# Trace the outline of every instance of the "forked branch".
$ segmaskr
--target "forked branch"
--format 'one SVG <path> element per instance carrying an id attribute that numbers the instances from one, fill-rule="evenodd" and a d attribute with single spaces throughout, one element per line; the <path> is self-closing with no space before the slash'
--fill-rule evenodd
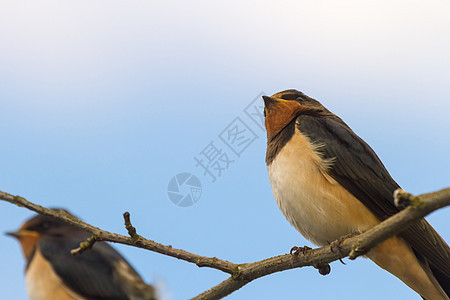
<path id="1" fill-rule="evenodd" d="M 433 211 L 446 206 L 450 205 L 450 188 L 418 196 L 414 196 L 398 189 L 394 194 L 396 205 L 406 208 L 367 231 L 358 235 L 342 240 L 339 253 L 333 252 L 329 246 L 305 251 L 301 254 L 297 255 L 286 254 L 251 263 L 237 264 L 214 257 L 206 257 L 191 253 L 181 249 L 176 249 L 169 245 L 163 245 L 147 239 L 137 234 L 136 229 L 132 226 L 129 213 L 124 214 L 125 225 L 130 237 L 105 231 L 84 222 L 62 210 L 53 210 L 34 204 L 21 197 L 8 194 L 0 191 L 0 199 L 28 209 L 40 214 L 56 217 L 93 234 L 88 240 L 80 244 L 79 248 L 72 250 L 72 254 L 79 254 L 89 249 L 96 241 L 108 241 L 142 248 L 193 263 L 200 267 L 207 267 L 219 270 L 231 275 L 228 279 L 192 299 L 219 299 L 228 295 L 256 279 L 273 273 L 295 268 L 310 266 L 317 267 L 322 273 L 328 264 L 339 259 L 347 256 L 352 259 L 365 254 L 373 247 L 387 239 L 399 233 Z"/>

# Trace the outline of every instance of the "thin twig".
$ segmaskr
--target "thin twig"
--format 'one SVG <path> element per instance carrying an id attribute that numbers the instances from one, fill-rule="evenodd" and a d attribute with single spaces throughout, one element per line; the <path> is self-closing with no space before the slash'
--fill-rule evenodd
<path id="1" fill-rule="evenodd" d="M 24 207 L 37 213 L 58 218 L 72 225 L 85 230 L 96 236 L 97 240 L 106 241 L 123 244 L 145 249 L 196 264 L 199 267 L 207 267 L 217 269 L 229 274 L 233 274 L 235 264 L 215 257 L 207 257 L 191 253 L 181 249 L 174 248 L 170 245 L 165 245 L 146 239 L 141 236 L 137 238 L 133 238 L 122 235 L 109 232 L 98 228 L 84 222 L 62 210 L 55 210 L 46 208 L 28 201 L 22 197 L 13 195 L 0 191 L 0 199 L 16 205 L 20 207 Z"/>
<path id="2" fill-rule="evenodd" d="M 146 249 L 193 263 L 200 267 L 208 267 L 220 270 L 231 275 L 228 279 L 192 299 L 219 299 L 232 293 L 255 279 L 277 272 L 305 266 L 314 266 L 326 274 L 324 266 L 342 257 L 348 256 L 353 259 L 368 252 L 373 247 L 400 232 L 415 223 L 434 210 L 450 205 L 450 187 L 443 190 L 419 196 L 414 196 L 402 191 L 396 191 L 396 202 L 400 205 L 410 204 L 408 207 L 369 230 L 359 235 L 343 240 L 340 244 L 339 253 L 334 253 L 329 247 L 307 250 L 301 255 L 286 254 L 251 263 L 241 264 L 235 264 L 222 259 L 206 257 L 191 253 L 183 250 L 160 244 L 144 238 L 136 233 L 136 229 L 131 224 L 129 213 L 124 214 L 125 224 L 130 237 L 107 232 L 84 222 L 60 210 L 51 210 L 32 203 L 19 196 L 14 196 L 0 191 L 0 199 L 29 209 L 41 214 L 52 216 L 63 220 L 73 225 L 83 229 L 93 234 L 92 239 L 120 243 Z M 94 240 L 86 245 L 93 244 Z"/>
<path id="3" fill-rule="evenodd" d="M 129 212 L 125 212 L 123 215 L 124 220 L 125 224 L 125 228 L 126 228 L 130 237 L 135 239 L 139 237 L 139 236 L 136 231 L 135 227 L 132 226 L 130 218 L 130 214 Z"/>
<path id="4" fill-rule="evenodd" d="M 80 245 L 78 248 L 74 249 L 71 250 L 71 254 L 74 255 L 79 255 L 83 253 L 85 251 L 92 248 L 94 244 L 94 243 L 98 241 L 97 237 L 95 235 L 91 235 L 86 241 L 80 243 Z"/>

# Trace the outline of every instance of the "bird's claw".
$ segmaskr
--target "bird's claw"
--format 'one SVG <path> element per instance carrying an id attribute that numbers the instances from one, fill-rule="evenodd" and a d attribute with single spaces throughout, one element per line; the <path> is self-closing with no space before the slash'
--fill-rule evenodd
<path id="1" fill-rule="evenodd" d="M 300 247 L 296 246 L 295 246 L 291 248 L 290 253 L 292 255 L 296 257 L 298 257 L 298 256 L 300 252 L 304 255 L 305 255 L 307 251 L 313 249 L 307 246 Z"/>
<path id="2" fill-rule="evenodd" d="M 295 246 L 291 248 L 290 253 L 294 259 L 298 257 L 301 252 L 304 256 L 305 255 L 307 251 L 311 250 L 312 248 L 305 246 L 301 247 Z M 317 264 L 319 265 L 314 265 L 314 268 L 316 268 L 322 276 L 323 274 L 324 276 L 329 274 L 331 270 L 331 268 L 329 264 Z"/>
<path id="3" fill-rule="evenodd" d="M 342 264 L 346 265 L 346 263 L 341 259 L 345 257 L 343 254 L 342 250 L 341 252 L 341 247 L 340 245 L 344 239 L 341 240 L 342 237 L 338 239 L 337 240 L 330 243 L 330 249 L 333 253 L 337 253 L 340 257 L 339 256 L 339 260 Z"/>
<path id="4" fill-rule="evenodd" d="M 357 231 L 340 237 L 336 240 L 330 243 L 330 250 L 334 253 L 340 254 L 338 255 L 340 256 L 339 260 L 342 264 L 346 265 L 347 264 L 343 262 L 342 258 L 346 257 L 345 256 L 341 249 L 341 245 L 343 241 L 349 238 L 356 236 L 360 234 L 361 233 Z"/>

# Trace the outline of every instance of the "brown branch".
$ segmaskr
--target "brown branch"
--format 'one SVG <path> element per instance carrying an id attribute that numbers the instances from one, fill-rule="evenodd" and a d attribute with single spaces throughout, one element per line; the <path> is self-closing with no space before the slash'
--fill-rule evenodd
<path id="1" fill-rule="evenodd" d="M 46 208 L 28 201 L 20 196 L 16 196 L 0 191 L 0 199 L 16 205 L 20 207 L 24 207 L 37 213 L 58 218 L 72 225 L 85 230 L 96 236 L 96 241 L 108 241 L 142 248 L 165 255 L 193 263 L 200 267 L 208 267 L 220 270 L 229 274 L 233 274 L 235 264 L 215 257 L 206 257 L 191 253 L 181 249 L 174 248 L 170 245 L 163 245 L 139 236 L 133 238 L 105 231 L 84 222 L 62 210 L 55 210 Z"/>
<path id="2" fill-rule="evenodd" d="M 328 264 L 341 258 L 348 256 L 352 259 L 364 254 L 377 244 L 399 233 L 419 220 L 434 210 L 450 205 L 450 187 L 443 190 L 415 197 L 401 190 L 395 192 L 395 201 L 400 207 L 410 206 L 371 229 L 359 235 L 343 240 L 340 244 L 340 253 L 334 253 L 329 246 L 305 251 L 303 255 L 295 255 L 287 254 L 269 258 L 261 261 L 243 264 L 236 264 L 216 258 L 205 257 L 167 246 L 146 239 L 138 235 L 129 218 L 129 214 L 124 214 L 125 225 L 131 237 L 127 237 L 101 230 L 80 220 L 62 211 L 51 210 L 27 201 L 23 198 L 5 193 L 0 191 L 0 199 L 32 210 L 39 213 L 56 217 L 88 231 L 94 235 L 91 239 L 121 243 L 146 249 L 193 263 L 200 267 L 208 267 L 217 269 L 232 275 L 228 279 L 192 299 L 219 299 L 228 295 L 256 279 L 273 273 L 305 266 L 314 266 L 322 273 L 326 273 Z"/>
<path id="3" fill-rule="evenodd" d="M 354 259 L 359 256 L 363 255 L 379 243 L 399 233 L 413 224 L 434 210 L 450 205 L 450 187 L 443 190 L 428 194 L 425 194 L 417 197 L 407 193 L 400 189 L 395 193 L 396 197 L 403 197 L 402 204 L 411 203 L 410 206 L 371 229 L 359 235 L 346 239 L 340 243 L 340 256 L 332 251 L 329 246 L 316 249 L 308 250 L 304 254 L 297 257 L 287 254 L 252 263 L 238 265 L 236 273 L 231 277 L 214 287 L 192 299 L 219 299 L 230 294 L 253 280 L 273 273 L 295 268 L 306 266 L 314 266 L 320 270 L 322 266 L 337 260 L 341 257 L 349 256 L 350 259 Z M 397 198 L 396 202 L 400 202 Z"/>
<path id="4" fill-rule="evenodd" d="M 96 235 L 93 235 L 90 237 L 85 241 L 80 243 L 80 245 L 78 248 L 70 250 L 72 255 L 77 255 L 81 254 L 85 251 L 92 248 L 94 244 L 94 243 L 98 241 L 98 239 Z"/>
<path id="5" fill-rule="evenodd" d="M 94 234 L 93 235 L 83 242 L 81 242 L 79 247 L 75 249 L 71 250 L 71 254 L 74 255 L 78 255 L 89 249 L 91 249 L 95 243 L 96 242 L 101 240 L 99 237 Z M 128 212 L 123 213 L 125 229 L 126 228 L 130 237 L 136 240 L 139 236 L 136 231 L 135 227 L 132 226 L 130 218 L 130 213 Z"/>
<path id="6" fill-rule="evenodd" d="M 450 205 L 450 187 L 433 193 L 426 194 L 419 196 L 414 196 L 400 189 L 396 190 L 394 193 L 394 202 L 401 207 L 408 205 L 408 207 L 369 230 L 359 237 L 353 246 L 352 250 L 349 254 L 349 258 L 353 259 L 368 252 L 372 248 L 383 241 L 399 233 L 413 224 L 433 211 L 440 208 Z"/>
<path id="7" fill-rule="evenodd" d="M 139 236 L 136 231 L 135 227 L 132 226 L 130 218 L 130 214 L 129 212 L 125 212 L 123 215 L 126 229 L 127 229 L 128 233 L 129 234 L 131 238 L 135 238 L 135 239 L 139 237 Z"/>

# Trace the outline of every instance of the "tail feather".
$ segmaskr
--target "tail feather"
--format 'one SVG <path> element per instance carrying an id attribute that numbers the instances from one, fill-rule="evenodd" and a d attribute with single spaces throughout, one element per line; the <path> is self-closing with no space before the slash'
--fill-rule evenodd
<path id="1" fill-rule="evenodd" d="M 432 266 L 430 266 L 430 270 L 432 273 L 435 279 L 441 288 L 442 291 L 445 295 L 444 299 L 449 299 L 450 295 L 450 277 L 444 274 L 437 269 Z"/>

